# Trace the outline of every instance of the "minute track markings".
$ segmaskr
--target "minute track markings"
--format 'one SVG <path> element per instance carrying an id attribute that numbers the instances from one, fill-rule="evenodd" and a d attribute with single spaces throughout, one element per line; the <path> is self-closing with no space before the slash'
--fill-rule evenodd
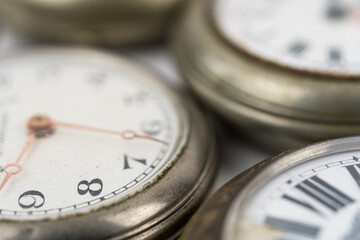
<path id="1" fill-rule="evenodd" d="M 317 173 L 321 171 L 317 170 L 323 166 L 325 166 L 327 168 L 331 168 L 351 163 L 354 163 L 360 160 L 360 159 L 354 156 L 350 159 L 343 160 L 337 161 L 336 161 L 322 165 L 319 166 L 311 169 L 310 171 L 313 173 L 314 172 L 315 172 Z M 300 178 L 304 178 L 308 175 L 309 169 L 298 174 L 298 175 Z M 314 170 L 316 171 L 313 171 Z"/>

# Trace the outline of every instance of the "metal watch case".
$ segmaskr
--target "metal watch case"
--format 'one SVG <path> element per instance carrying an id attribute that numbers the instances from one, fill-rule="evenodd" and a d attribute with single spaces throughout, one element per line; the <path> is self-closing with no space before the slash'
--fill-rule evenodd
<path id="1" fill-rule="evenodd" d="M 206 201 L 192 218 L 180 238 L 180 240 L 200 239 L 215 240 L 223 239 L 224 233 L 231 227 L 226 224 L 231 224 L 229 218 L 238 212 L 233 210 L 235 201 L 239 203 L 247 201 L 246 197 L 248 197 L 244 192 L 250 190 L 253 192 L 262 187 L 265 183 L 270 181 L 271 179 L 292 166 L 300 164 L 322 156 L 327 156 L 345 151 L 360 150 L 360 137 L 348 137 L 326 141 L 311 145 L 304 148 L 292 151 L 288 151 L 271 158 L 269 158 L 257 164 L 245 171 L 241 173 L 228 182 L 223 186 Z"/>
<path id="2" fill-rule="evenodd" d="M 173 154 L 171 158 L 171 165 L 163 170 L 154 181 L 146 185 L 143 189 L 128 197 L 121 199 L 116 203 L 90 212 L 53 219 L 24 221 L 10 221 L 0 220 L 0 239 L 16 240 L 25 239 L 33 240 L 46 239 L 136 239 L 175 239 L 182 231 L 183 227 L 195 212 L 207 195 L 215 175 L 216 159 L 216 150 L 214 132 L 205 124 L 206 120 L 194 103 L 189 100 L 182 100 L 183 104 L 179 105 L 178 109 L 184 116 L 186 121 L 182 123 L 184 127 L 182 133 L 187 136 L 185 145 L 178 154 Z M 114 66 L 124 63 L 124 59 L 86 49 L 60 48 L 40 48 L 29 51 L 42 51 L 50 53 L 79 54 L 92 58 L 101 59 Z M 143 71 L 157 85 L 167 92 L 170 98 L 180 99 L 184 98 L 161 82 L 159 78 L 139 67 L 139 71 Z M 22 55 L 30 50 L 17 52 Z"/>
<path id="3" fill-rule="evenodd" d="M 346 78 L 339 75 L 317 75 L 313 73 L 298 71 L 268 62 L 250 55 L 234 46 L 221 35 L 215 25 L 213 17 L 213 0 L 194 1 L 186 12 L 172 36 L 172 45 L 180 70 L 192 88 L 202 100 L 210 105 L 220 114 L 243 130 L 258 141 L 272 147 L 279 149 L 287 149 L 291 147 L 297 147 L 310 142 L 337 137 L 353 135 L 360 133 L 360 109 L 356 103 L 360 100 L 359 92 L 360 88 L 359 77 L 354 76 Z"/>
<path id="4" fill-rule="evenodd" d="M 92 0 L 88 1 L 82 0 L 58 0 L 54 1 L 30 0 L 2 0 L 0 6 L 0 14 L 4 16 L 10 25 L 24 33 L 33 37 L 48 40 L 63 41 L 73 43 L 80 43 L 106 45 L 111 46 L 130 45 L 142 43 L 156 40 L 163 36 L 176 12 L 181 4 L 181 0 L 148 1 L 140 0 L 114 0 L 106 1 Z"/>

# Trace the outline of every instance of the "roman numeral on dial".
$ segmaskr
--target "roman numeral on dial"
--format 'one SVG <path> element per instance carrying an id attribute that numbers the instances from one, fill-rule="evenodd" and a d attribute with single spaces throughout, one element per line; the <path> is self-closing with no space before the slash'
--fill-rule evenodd
<path id="1" fill-rule="evenodd" d="M 353 203 L 354 200 L 339 190 L 318 177 L 314 176 L 294 186 L 305 194 L 321 204 L 329 209 L 334 212 L 336 212 L 347 205 Z"/>
<path id="2" fill-rule="evenodd" d="M 265 224 L 285 232 L 289 232 L 300 235 L 306 235 L 304 236 L 315 238 L 318 234 L 320 230 L 321 229 L 317 226 L 308 224 L 300 222 L 289 220 L 268 216 L 265 220 Z"/>
<path id="3" fill-rule="evenodd" d="M 336 212 L 342 208 L 354 202 L 354 200 L 339 190 L 327 183 L 323 180 L 316 176 L 310 178 L 295 186 L 295 188 L 299 190 L 312 199 L 319 203 L 327 209 L 328 209 L 332 212 Z M 287 194 L 283 194 L 282 198 L 317 214 L 322 217 L 325 216 L 322 211 L 310 202 L 306 201 L 302 199 L 298 199 L 295 197 Z M 360 174 L 356 171 L 354 166 L 349 166 L 348 170 L 352 175 L 357 182 L 360 183 Z M 360 163 L 358 167 L 360 168 Z"/>
<path id="4" fill-rule="evenodd" d="M 355 167 L 360 168 L 360 164 L 358 164 L 354 165 L 346 166 L 346 168 L 359 187 L 360 187 L 360 176 L 359 172 L 355 169 L 357 168 Z M 354 157 L 355 160 L 359 160 L 358 159 Z"/>
<path id="5" fill-rule="evenodd" d="M 289 195 L 286 194 L 282 196 L 282 198 L 287 200 L 293 203 L 301 206 L 320 215 L 324 215 L 321 212 L 312 205 L 309 203 L 305 201 L 297 199 Z"/>

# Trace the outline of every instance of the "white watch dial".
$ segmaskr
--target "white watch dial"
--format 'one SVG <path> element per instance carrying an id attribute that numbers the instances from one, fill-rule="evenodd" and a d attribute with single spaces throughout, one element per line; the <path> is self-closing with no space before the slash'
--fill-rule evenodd
<path id="1" fill-rule="evenodd" d="M 233 205 L 232 210 L 237 213 L 232 216 L 230 224 L 233 228 L 228 228 L 226 239 L 319 239 L 323 240 L 334 239 L 358 239 L 360 232 L 358 225 L 360 221 L 360 151 L 349 151 L 317 158 L 290 168 L 265 183 L 258 189 L 252 192 L 250 184 Z"/>
<path id="2" fill-rule="evenodd" d="M 155 82 L 153 76 L 128 62 L 112 63 L 101 55 L 88 55 L 81 52 L 62 54 L 58 50 L 56 53 L 46 52 L 12 57 L 1 61 L 0 80 L 0 219 L 38 219 L 89 211 L 117 202 L 121 199 L 132 195 L 154 180 L 165 168 L 169 167 L 186 139 L 186 129 L 182 126 L 186 120 L 178 102 L 163 86 Z"/>
<path id="3" fill-rule="evenodd" d="M 319 0 L 315 1 L 293 0 L 216 0 L 214 7 L 215 24 L 221 33 L 233 44 L 249 53 L 266 60 L 292 68 L 306 71 L 345 76 L 360 76 L 360 0 Z"/>

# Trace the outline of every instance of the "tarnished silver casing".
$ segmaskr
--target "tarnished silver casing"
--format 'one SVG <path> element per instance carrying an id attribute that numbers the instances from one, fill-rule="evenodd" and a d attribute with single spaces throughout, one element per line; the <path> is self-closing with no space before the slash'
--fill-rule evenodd
<path id="1" fill-rule="evenodd" d="M 273 145 L 278 149 L 287 149 L 315 141 L 344 136 L 360 134 L 360 108 L 357 103 L 360 99 L 360 78 L 355 76 L 348 77 L 324 75 L 299 71 L 264 61 L 241 50 L 234 46 L 221 35 L 214 23 L 212 0 L 205 1 L 194 1 L 188 9 L 172 36 L 172 46 L 180 69 L 194 91 L 199 95 L 202 100 L 212 106 L 216 111 L 246 132 L 252 137 L 269 146 Z"/>
<path id="2" fill-rule="evenodd" d="M 4 16 L 9 24 L 16 29 L 33 37 L 48 40 L 62 41 L 74 43 L 97 44 L 111 46 L 132 45 L 156 40 L 163 36 L 178 9 L 183 2 L 180 0 L 164 0 L 160 1 L 152 0 L 111 0 L 107 1 L 95 0 L 54 0 L 50 1 L 42 0 L 0 0 L 0 15 Z"/>
<path id="3" fill-rule="evenodd" d="M 181 152 L 172 155 L 170 160 L 171 165 L 163 170 L 155 180 L 149 183 L 141 190 L 132 195 L 122 199 L 111 205 L 99 208 L 89 213 L 80 213 L 76 215 L 69 215 L 59 218 L 51 218 L 43 220 L 15 221 L 0 220 L 0 239 L 4 240 L 79 239 L 117 239 L 157 239 L 174 239 L 181 233 L 184 226 L 207 196 L 215 176 L 216 158 L 216 151 L 214 131 L 204 122 L 208 122 L 196 106 L 185 94 L 181 95 L 162 83 L 161 79 L 139 66 L 138 69 L 148 76 L 149 80 L 167 93 L 170 98 L 180 103 L 176 111 L 185 116 L 181 133 L 185 135 L 186 142 Z M 40 51 L 53 54 L 59 53 L 72 55 L 80 54 L 86 57 L 100 59 L 103 63 L 107 61 L 112 67 L 124 63 L 124 59 L 88 49 L 66 48 L 41 48 L 16 52 L 17 55 L 24 53 Z"/>

